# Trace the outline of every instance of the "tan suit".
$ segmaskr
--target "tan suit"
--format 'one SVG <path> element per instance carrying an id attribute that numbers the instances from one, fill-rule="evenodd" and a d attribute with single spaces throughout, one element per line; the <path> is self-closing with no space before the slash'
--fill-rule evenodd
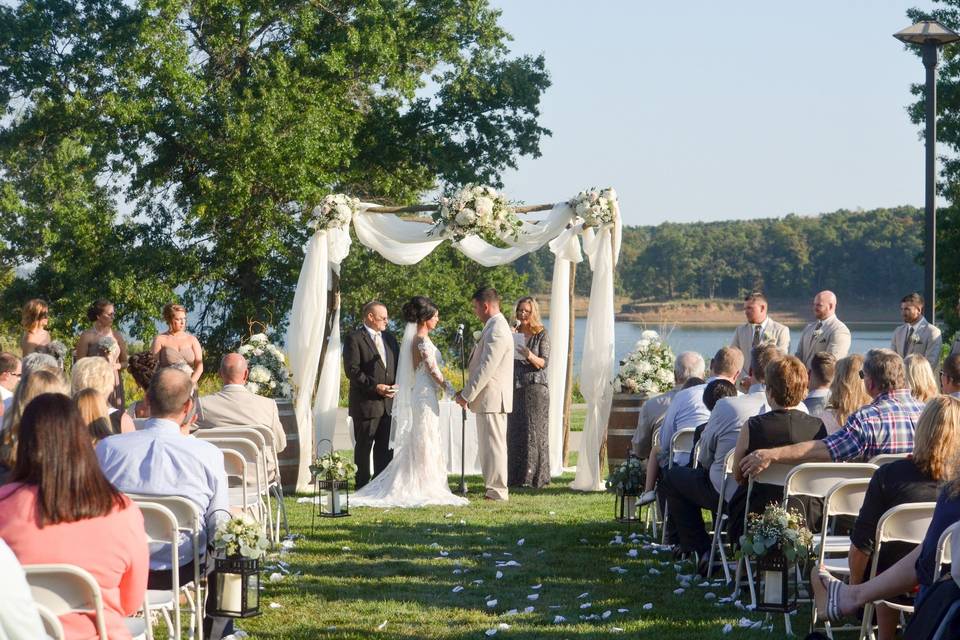
<path id="1" fill-rule="evenodd" d="M 739 349 L 744 354 L 744 362 L 740 377 L 748 376 L 751 362 L 754 331 L 755 324 L 745 323 L 736 328 L 730 345 Z M 766 321 L 766 326 L 762 328 L 760 345 L 772 344 L 776 346 L 785 354 L 789 354 L 790 338 L 790 329 L 768 317 Z"/>
<path id="2" fill-rule="evenodd" d="M 511 330 L 504 316 L 498 313 L 487 321 L 478 344 L 471 357 L 469 365 L 469 379 L 461 394 L 477 417 L 478 447 L 481 467 L 485 481 L 487 497 L 499 500 L 508 500 L 507 479 L 507 455 L 506 440 L 507 414 L 512 411 L 513 399 L 513 386 L 514 344 Z"/>
<path id="3" fill-rule="evenodd" d="M 838 360 L 848 355 L 851 343 L 851 334 L 848 328 L 834 315 L 833 315 L 822 321 L 822 325 L 818 331 L 817 327 L 818 321 L 812 322 L 806 326 L 801 336 L 796 355 L 809 370 L 814 355 L 819 352 L 829 352 Z"/>
<path id="4" fill-rule="evenodd" d="M 935 372 L 939 363 L 942 341 L 941 331 L 935 326 L 928 323 L 926 319 L 921 317 L 915 326 L 913 335 L 907 345 L 909 325 L 903 324 L 896 328 L 891 341 L 891 349 L 904 358 L 911 354 L 917 353 L 923 355 L 930 363 Z"/>
<path id="5" fill-rule="evenodd" d="M 197 423 L 198 427 L 204 429 L 214 429 L 218 427 L 246 427 L 257 425 L 269 427 L 273 432 L 278 454 L 286 448 L 286 437 L 280 420 L 277 406 L 274 400 L 254 394 L 241 385 L 225 385 L 221 391 L 199 398 L 203 409 L 203 417 Z M 267 474 L 271 480 L 276 476 L 272 453 L 268 452 L 267 459 Z"/>

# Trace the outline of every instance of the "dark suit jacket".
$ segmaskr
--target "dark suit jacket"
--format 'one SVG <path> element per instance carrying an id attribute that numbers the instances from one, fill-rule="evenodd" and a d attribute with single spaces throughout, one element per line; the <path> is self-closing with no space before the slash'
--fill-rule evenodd
<path id="1" fill-rule="evenodd" d="M 381 332 L 386 356 L 386 363 L 382 362 L 367 328 L 362 326 L 345 337 L 343 348 L 343 358 L 345 371 L 349 382 L 349 415 L 356 420 L 378 418 L 391 411 L 393 401 L 376 394 L 376 384 L 394 384 L 399 346 L 393 334 L 387 331 Z"/>

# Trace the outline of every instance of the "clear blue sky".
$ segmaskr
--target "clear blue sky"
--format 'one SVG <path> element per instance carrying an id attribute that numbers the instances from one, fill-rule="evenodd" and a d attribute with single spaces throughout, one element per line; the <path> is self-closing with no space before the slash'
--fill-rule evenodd
<path id="1" fill-rule="evenodd" d="M 504 177 L 507 194 L 530 203 L 552 202 L 571 196 L 585 186 L 613 186 L 619 191 L 626 224 L 765 217 L 906 204 L 923 205 L 923 147 L 920 128 L 910 123 L 904 107 L 910 102 L 909 83 L 923 81 L 923 65 L 891 35 L 910 23 L 905 14 L 907 7 L 931 8 L 932 0 L 809 0 L 793 3 L 764 0 L 661 2 L 619 0 L 491 0 L 503 12 L 501 23 L 514 37 L 514 53 L 544 53 L 553 83 L 542 99 L 542 124 L 554 133 L 542 142 L 542 158 L 524 160 Z"/>

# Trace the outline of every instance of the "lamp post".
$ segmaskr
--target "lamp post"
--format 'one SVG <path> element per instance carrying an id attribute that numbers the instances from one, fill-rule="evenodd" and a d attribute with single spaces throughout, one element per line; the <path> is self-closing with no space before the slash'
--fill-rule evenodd
<path id="1" fill-rule="evenodd" d="M 925 161 L 925 231 L 924 238 L 925 262 L 924 281 L 925 315 L 929 323 L 934 323 L 935 315 L 936 207 L 935 203 L 936 175 L 936 71 L 939 50 L 941 46 L 960 40 L 960 35 L 934 20 L 917 22 L 893 35 L 896 39 L 908 44 L 920 45 L 922 53 L 922 60 L 926 70 Z"/>

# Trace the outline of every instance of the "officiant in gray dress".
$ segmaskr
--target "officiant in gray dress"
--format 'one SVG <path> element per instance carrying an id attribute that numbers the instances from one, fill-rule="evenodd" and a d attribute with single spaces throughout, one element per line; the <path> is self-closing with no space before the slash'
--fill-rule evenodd
<path id="1" fill-rule="evenodd" d="M 522 336 L 524 346 L 517 345 L 514 366 L 514 391 L 513 410 L 508 417 L 507 437 L 508 457 L 508 487 L 526 486 L 541 487 L 550 483 L 549 438 L 549 392 L 546 367 L 549 359 L 550 347 L 548 335 L 542 323 L 536 300 L 531 297 L 523 297 L 517 303 L 515 311 L 517 336 Z"/>

